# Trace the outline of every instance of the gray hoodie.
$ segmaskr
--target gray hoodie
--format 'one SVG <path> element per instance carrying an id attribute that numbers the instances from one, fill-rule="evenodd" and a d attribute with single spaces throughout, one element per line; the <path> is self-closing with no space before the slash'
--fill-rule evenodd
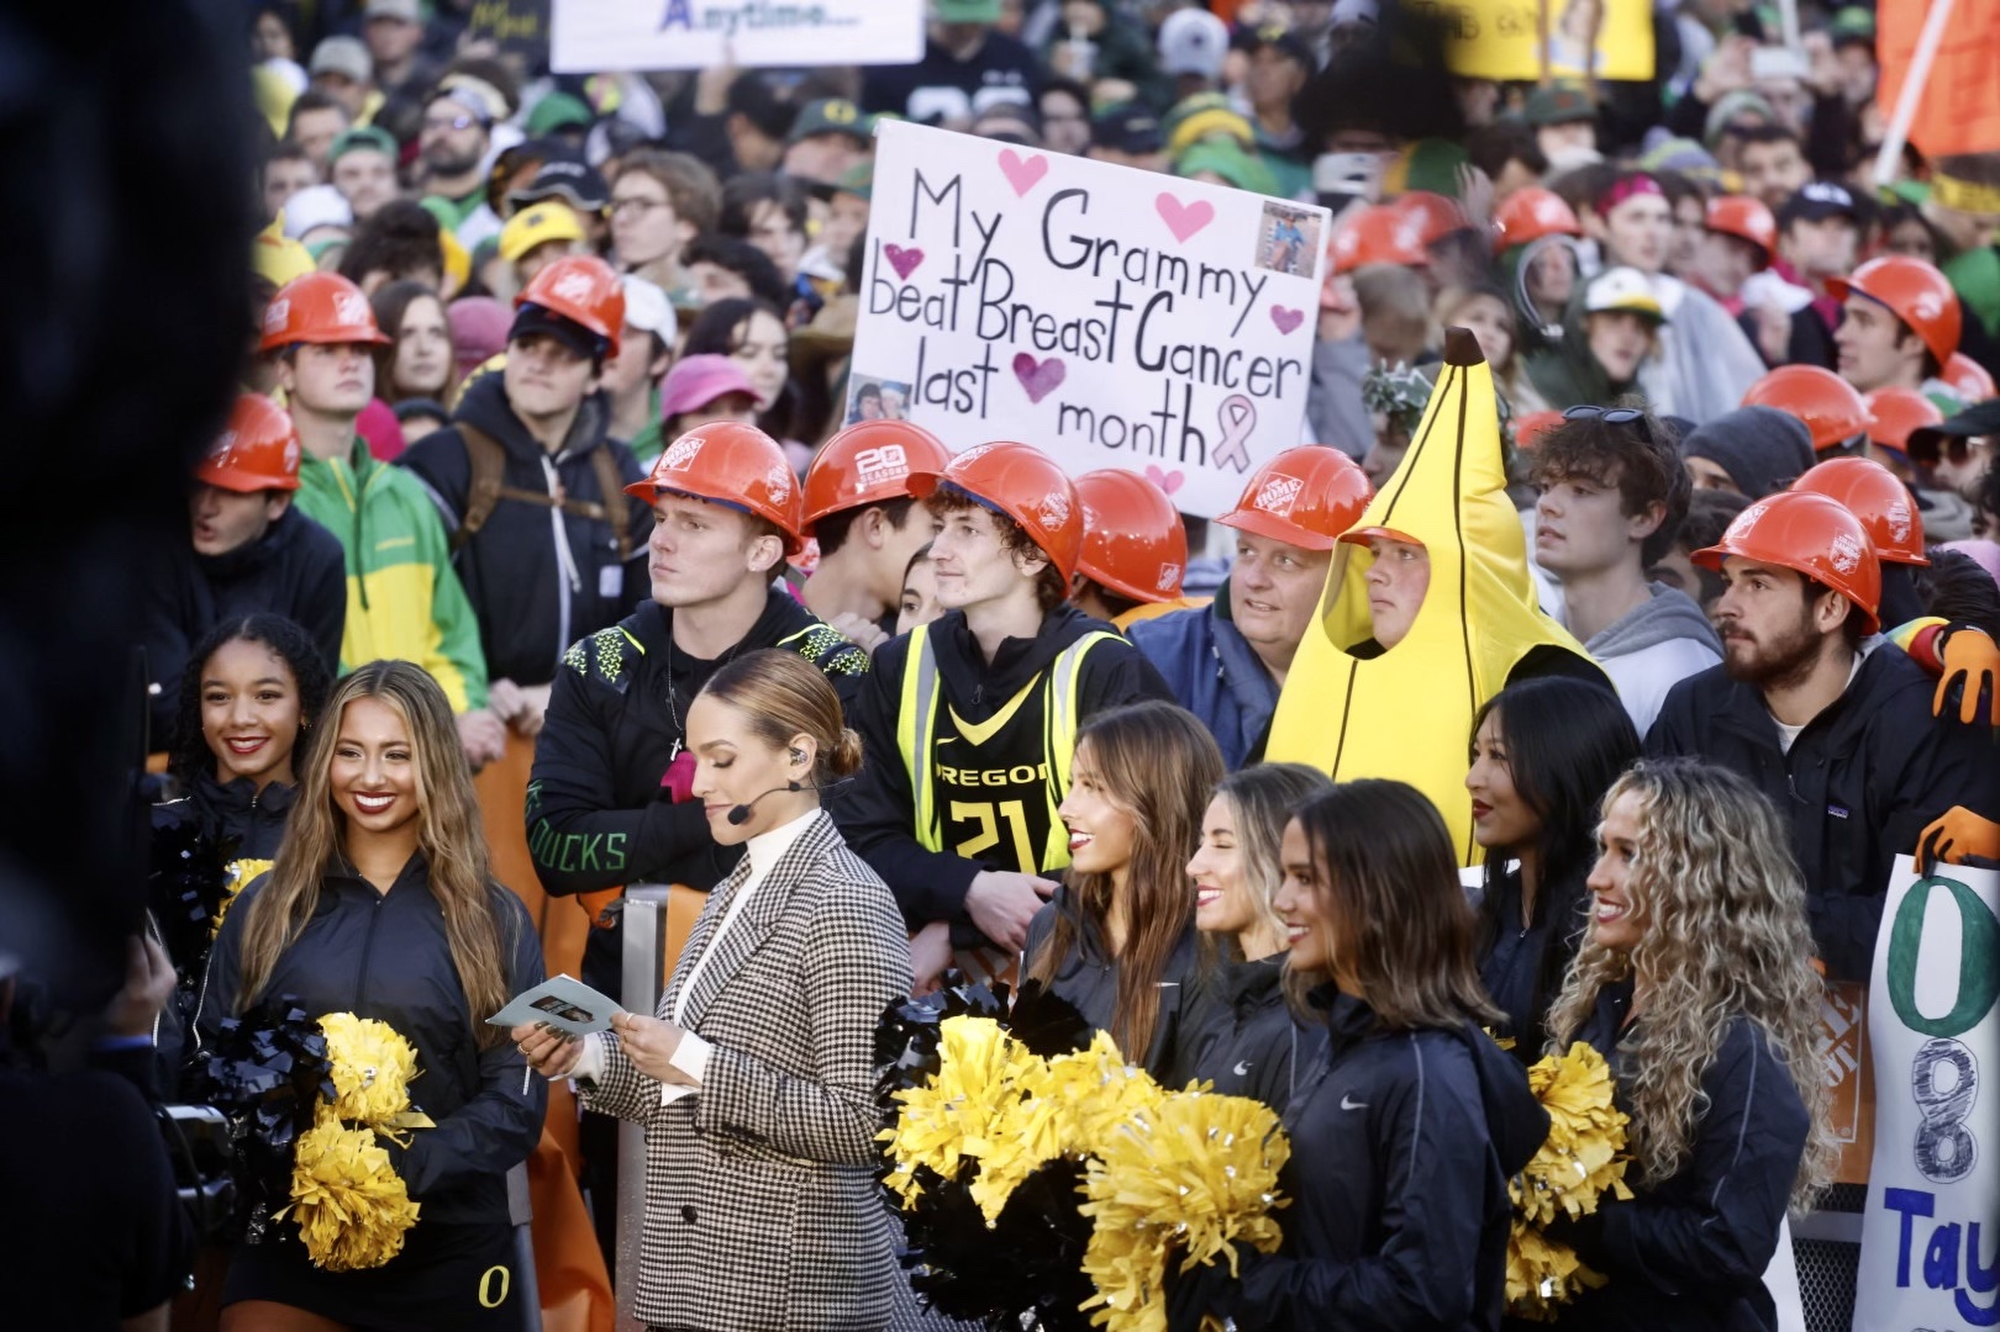
<path id="1" fill-rule="evenodd" d="M 1698 604 L 1678 590 L 1654 581 L 1649 584 L 1652 597 L 1589 639 L 1584 646 L 1611 679 L 1638 732 L 1646 735 L 1673 684 L 1721 662 L 1721 643 Z"/>

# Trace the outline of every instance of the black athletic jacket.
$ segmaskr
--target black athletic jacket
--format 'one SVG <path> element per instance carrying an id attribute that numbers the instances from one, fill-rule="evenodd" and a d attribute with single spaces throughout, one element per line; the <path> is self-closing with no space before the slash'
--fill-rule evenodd
<path id="1" fill-rule="evenodd" d="M 1705 1104 L 1697 1122 L 1690 1158 L 1674 1177 L 1623 1202 L 1606 1196 L 1595 1216 L 1561 1234 L 1587 1264 L 1610 1279 L 1602 1289 L 1585 1291 L 1560 1313 L 1562 1326 L 1615 1332 L 1764 1332 L 1777 1327 L 1775 1307 L 1761 1277 L 1774 1253 L 1808 1133 L 1809 1119 L 1788 1070 L 1759 1026 L 1740 1016 L 1732 1024 L 1700 1084 Z M 1618 1043 L 1641 1023 L 1619 1030 L 1630 1003 L 1629 984 L 1605 989 L 1580 1037 L 1606 1056 L 1616 1078 L 1622 1070 Z"/>
<path id="2" fill-rule="evenodd" d="M 537 748 L 525 805 L 530 848 L 543 889 L 559 897 L 643 882 L 678 883 L 705 890 L 728 876 L 742 848 L 716 846 L 699 801 L 672 802 L 661 781 L 685 737 L 681 724 L 701 686 L 723 662 L 755 649 L 781 647 L 797 651 L 825 673 L 846 705 L 868 669 L 868 655 L 781 590 L 769 591 L 765 610 L 745 638 L 714 661 L 692 659 L 673 645 L 671 612 L 650 600 L 615 626 L 576 643 L 564 655 Z M 594 929 L 587 950 L 585 980 L 615 990 L 618 962 L 614 932 Z"/>
<path id="3" fill-rule="evenodd" d="M 866 761 L 854 793 L 830 808 L 847 842 L 888 884 L 907 920 L 916 925 L 935 920 L 953 921 L 953 942 L 962 947 L 988 943 L 965 913 L 964 898 L 974 876 L 991 866 L 947 852 L 925 850 L 914 834 L 914 797 L 896 736 L 910 639 L 905 634 L 880 647 L 849 720 L 863 740 Z M 1111 628 L 1065 604 L 1047 613 L 1033 639 L 1006 639 L 989 666 L 960 611 L 949 612 L 928 628 L 938 667 L 941 702 L 970 724 L 987 720 L 1070 645 L 1088 633 Z M 1078 722 L 1103 709 L 1148 699 L 1177 701 L 1160 673 L 1128 642 L 1105 642 L 1089 651 L 1078 678 Z"/>
<path id="4" fill-rule="evenodd" d="M 474 426 L 499 442 L 505 451 L 504 486 L 535 494 L 559 493 L 573 500 L 627 507 L 629 554 L 621 561 L 610 522 L 519 500 L 500 498 L 480 530 L 454 555 L 453 564 L 477 617 L 489 677 L 533 686 L 551 681 L 564 650 L 575 641 L 613 624 L 647 591 L 644 557 L 653 520 L 647 503 L 623 494 L 604 496 L 592 454 L 600 446 L 610 449 L 624 483 L 637 482 L 643 473 L 627 446 L 605 438 L 609 414 L 602 394 L 586 397 L 562 449 L 551 456 L 528 432 L 506 398 L 502 375 L 491 373 L 474 382 L 457 408 L 454 421 Z M 397 460 L 423 480 L 440 509 L 447 532 L 456 534 L 468 507 L 472 472 L 464 436 L 456 423 L 421 439 Z"/>
<path id="5" fill-rule="evenodd" d="M 1210 1081 L 1216 1094 L 1254 1097 L 1283 1115 L 1300 1083 L 1324 1057 L 1329 1034 L 1323 1026 L 1301 1027 L 1287 1005 L 1282 985 L 1285 956 L 1281 954 L 1253 961 L 1227 960 L 1191 975 L 1163 1081 L 1173 1088 L 1185 1087 L 1190 1080 Z"/>
<path id="6" fill-rule="evenodd" d="M 141 616 L 149 683 L 155 688 L 150 701 L 151 750 L 170 750 L 179 706 L 182 677 L 191 648 L 219 622 L 254 612 L 269 612 L 295 621 L 309 633 L 330 672 L 338 670 L 347 601 L 345 555 L 338 537 L 292 506 L 256 541 L 221 556 L 198 556 L 186 539 L 158 552 L 143 572 L 145 595 Z"/>
<path id="7" fill-rule="evenodd" d="M 1059 888 L 1031 920 L 1024 946 L 1022 976 L 1027 977 L 1043 944 L 1053 930 L 1058 914 L 1071 916 L 1076 943 L 1056 963 L 1047 989 L 1075 1007 L 1092 1029 L 1113 1033 L 1117 1002 L 1118 962 L 1110 954 L 1096 925 L 1075 910 L 1067 888 Z M 1187 982 L 1195 967 L 1195 937 L 1191 929 L 1178 943 L 1158 984 L 1159 1012 L 1147 1051 L 1121 1051 L 1129 1061 L 1138 1062 L 1156 1075 L 1163 1073 L 1183 1014 Z"/>
<path id="8" fill-rule="evenodd" d="M 283 836 L 286 820 L 296 796 L 296 786 L 273 781 L 260 792 L 248 777 L 223 784 L 210 772 L 200 773 L 183 796 L 153 806 L 152 822 L 155 829 L 194 825 L 210 838 L 236 838 L 235 859 L 269 860 L 274 858 Z"/>
<path id="9" fill-rule="evenodd" d="M 1330 1051 L 1310 1087 L 1304 1079 L 1284 1118 L 1292 1149 L 1280 1185 L 1293 1204 L 1282 1213 L 1283 1245 L 1276 1255 L 1247 1254 L 1237 1283 L 1210 1277 L 1208 1310 L 1257 1329 L 1488 1330 L 1498 1328 L 1504 1297 L 1504 1266 L 1511 1210 L 1506 1181 L 1529 1160 L 1547 1133 L 1549 1120 L 1528 1089 L 1525 1070 L 1468 1021 L 1455 1029 L 1384 1030 L 1367 1004 L 1327 987 L 1315 992 L 1314 1003 L 1328 1007 Z"/>
<path id="10" fill-rule="evenodd" d="M 422 1204 L 422 1223 L 506 1223 L 509 1216 L 504 1174 L 529 1156 L 539 1139 L 547 1098 L 545 1079 L 524 1076 L 525 1062 L 507 1039 L 482 1051 L 474 1044 L 490 1013 L 473 1013 L 454 967 L 441 910 L 429 887 L 427 862 L 418 852 L 385 895 L 345 867 L 329 872 L 322 883 L 317 909 L 274 967 L 265 996 L 293 996 L 312 1017 L 342 1011 L 386 1022 L 414 1045 L 420 1075 L 409 1084 L 412 1103 L 436 1122 L 435 1128 L 417 1129 L 397 1168 L 413 1198 Z M 197 1018 L 197 1033 L 205 1045 L 237 1007 L 241 948 L 251 903 L 269 882 L 267 875 L 245 888 L 226 918 L 210 959 Z M 513 893 L 494 883 L 489 892 L 501 925 L 508 994 L 517 994 L 545 979 L 540 940 L 524 906 Z"/>
<path id="11" fill-rule="evenodd" d="M 1580 882 L 1591 868 L 1587 862 L 1564 871 L 1569 889 L 1551 884 L 1538 894 L 1534 921 L 1524 929 L 1521 922 L 1521 882 L 1518 868 L 1502 871 L 1490 880 L 1496 917 L 1493 935 L 1480 940 L 1479 962 L 1482 985 L 1507 1018 L 1499 1034 L 1513 1038 L 1512 1053 L 1526 1065 L 1540 1060 L 1546 1040 L 1543 1022 L 1589 921 L 1582 910 L 1570 912 L 1567 919 L 1557 920 L 1552 917 L 1553 902 L 1570 890 L 1581 891 Z"/>
<path id="12" fill-rule="evenodd" d="M 1793 850 L 1804 877 L 1814 941 L 1832 979 L 1866 982 L 1870 975 L 1889 874 L 1896 854 L 1913 854 L 1922 828 L 1956 804 L 1991 818 L 2000 817 L 2000 770 L 1991 729 L 1932 717 L 1933 680 L 1901 651 L 1884 643 L 1868 653 L 1844 694 L 1803 728 L 1787 754 L 1757 686 L 1731 680 L 1721 665 L 1685 679 L 1673 686 L 1645 743 L 1650 755 L 1696 755 L 1738 771 L 1766 794 L 1791 825 Z"/>

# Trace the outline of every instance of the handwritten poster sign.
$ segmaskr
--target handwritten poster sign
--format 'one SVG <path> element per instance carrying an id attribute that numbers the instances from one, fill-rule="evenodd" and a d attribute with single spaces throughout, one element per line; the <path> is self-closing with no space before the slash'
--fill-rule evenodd
<path id="1" fill-rule="evenodd" d="M 548 56 L 550 33 L 550 0 L 475 0 L 467 20 L 466 41 L 475 45 L 490 44 L 501 52 L 521 56 L 531 73 L 540 71 Z"/>
<path id="2" fill-rule="evenodd" d="M 1328 219 L 1327 211 L 1223 187 L 891 121 L 878 130 L 871 222 L 846 417 L 903 416 L 933 431 L 955 451 L 997 438 L 1029 442 L 1059 459 L 1073 474 L 1114 465 L 1150 475 L 1186 513 L 1212 518 L 1234 505 L 1253 466 L 1301 439 Z"/>
<path id="3" fill-rule="evenodd" d="M 1868 1017 L 1875 1069 L 1875 1151 L 1865 1210 L 1854 1322 L 1855 1329 L 1966 1329 L 2000 1326 L 2000 1086 L 1993 1081 L 2000 1072 L 2000 873 L 1941 865 L 1933 876 L 1919 877 L 1909 857 L 1900 857 L 1892 874 L 1872 972 Z"/>
<path id="4" fill-rule="evenodd" d="M 1655 57 L 1651 0 L 1446 0 L 1434 8 L 1441 16 L 1448 39 L 1447 60 L 1453 72 L 1463 76 L 1504 81 L 1540 81 L 1543 77 L 1648 81 L 1654 77 Z"/>
<path id="5" fill-rule="evenodd" d="M 701 69 L 729 61 L 739 67 L 913 64 L 924 52 L 924 0 L 555 0 L 552 66 L 558 73 L 633 70 Z"/>

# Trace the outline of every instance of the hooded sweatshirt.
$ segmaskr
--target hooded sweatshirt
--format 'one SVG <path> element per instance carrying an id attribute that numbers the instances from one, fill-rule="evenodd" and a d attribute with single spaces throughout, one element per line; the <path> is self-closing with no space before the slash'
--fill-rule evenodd
<path id="1" fill-rule="evenodd" d="M 1562 409 L 1578 405 L 1607 405 L 1637 388 L 1639 379 L 1613 380 L 1588 345 L 1587 312 L 1585 308 L 1586 284 L 1580 281 L 1564 317 L 1559 340 L 1527 355 L 1525 362 L 1529 381 L 1553 409 Z"/>
<path id="2" fill-rule="evenodd" d="M 1589 639 L 1584 646 L 1610 678 L 1639 735 L 1646 734 L 1672 686 L 1680 680 L 1721 663 L 1721 643 L 1700 607 L 1682 592 L 1655 581 L 1648 585 L 1652 597 Z"/>
<path id="3" fill-rule="evenodd" d="M 551 454 L 531 436 L 507 399 L 503 375 L 487 375 L 470 386 L 456 411 L 454 424 L 425 437 L 405 453 L 400 462 L 423 481 L 440 510 L 447 532 L 457 532 L 469 504 L 472 468 L 461 424 L 478 429 L 497 441 L 506 453 L 502 484 L 511 489 L 627 508 L 628 553 L 622 560 L 610 522 L 502 496 L 479 531 L 452 558 L 476 617 L 490 677 L 532 686 L 550 682 L 568 645 L 616 623 L 646 592 L 643 561 L 651 519 L 646 504 L 623 494 L 603 496 L 593 453 L 609 448 L 619 475 L 627 485 L 642 478 L 637 462 L 625 445 L 606 439 L 609 410 L 602 394 L 585 397 L 562 448 Z"/>
<path id="4" fill-rule="evenodd" d="M 323 460 L 309 453 L 302 458 L 296 507 L 338 536 L 346 554 L 347 606 L 340 656 L 343 674 L 376 659 L 404 659 L 421 666 L 439 682 L 456 713 L 485 707 L 487 672 L 471 607 L 451 565 L 446 537 L 431 499 L 413 473 L 376 461 L 357 437 L 345 459 Z"/>
<path id="5" fill-rule="evenodd" d="M 1814 465 L 1815 459 L 1809 428 L 1795 416 L 1768 406 L 1748 406 L 1730 410 L 1703 422 L 1681 440 L 1682 457 L 1705 458 L 1723 468 L 1745 496 L 1754 501 L 1782 489 Z"/>
<path id="6" fill-rule="evenodd" d="M 1767 368 L 1755 347 L 1728 312 L 1711 296 L 1671 276 L 1655 273 L 1648 278 L 1668 321 L 1660 330 L 1660 353 L 1658 361 L 1642 367 L 1640 378 L 1656 411 L 1682 415 L 1701 423 L 1734 408 Z"/>

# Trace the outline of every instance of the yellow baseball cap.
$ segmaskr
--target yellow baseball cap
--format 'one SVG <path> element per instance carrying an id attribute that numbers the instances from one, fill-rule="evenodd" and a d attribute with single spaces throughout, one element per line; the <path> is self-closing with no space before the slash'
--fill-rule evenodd
<path id="1" fill-rule="evenodd" d="M 548 242 L 562 240 L 573 241 L 585 239 L 585 232 L 575 213 L 567 204 L 554 200 L 547 200 L 527 208 L 508 220 L 499 235 L 499 255 L 509 263 L 517 262 L 536 247 Z"/>

